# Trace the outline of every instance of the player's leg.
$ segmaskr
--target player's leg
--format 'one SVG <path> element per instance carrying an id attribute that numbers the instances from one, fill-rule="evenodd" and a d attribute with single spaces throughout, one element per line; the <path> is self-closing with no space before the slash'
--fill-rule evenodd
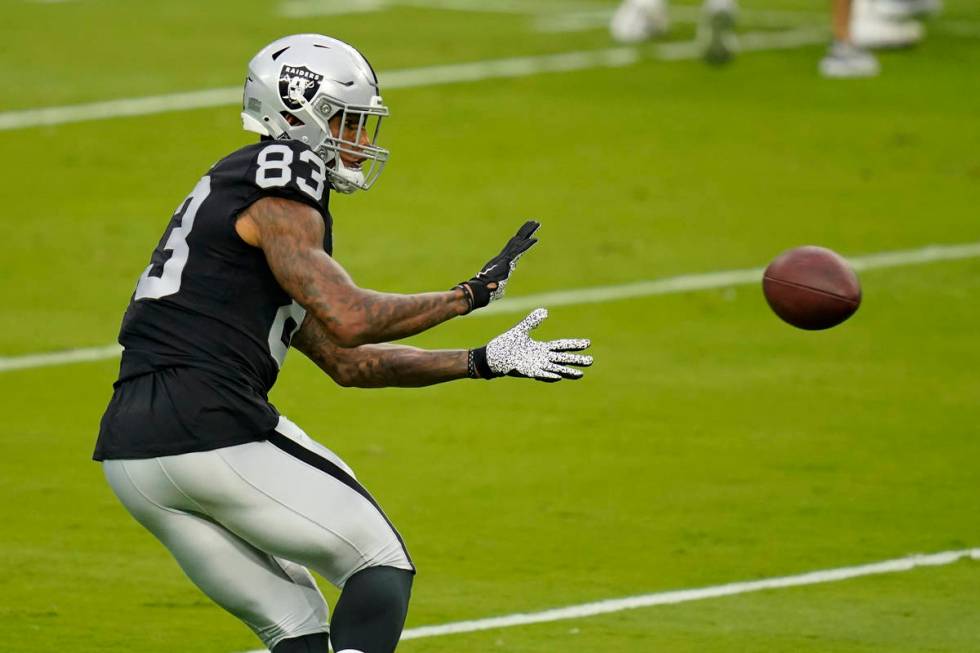
<path id="1" fill-rule="evenodd" d="M 351 576 L 345 584 L 333 613 L 330 637 L 334 651 L 360 651 L 364 653 L 387 653 L 395 650 L 403 628 L 409 604 L 413 574 L 405 570 L 384 566 L 364 569 Z"/>
<path id="2" fill-rule="evenodd" d="M 329 636 L 325 633 L 318 633 L 284 640 L 280 642 L 273 648 L 271 653 L 328 653 L 329 649 Z"/>
<path id="3" fill-rule="evenodd" d="M 399 639 L 407 612 L 413 576 L 411 572 L 391 567 L 372 567 L 359 571 L 347 580 L 334 611 L 329 639 L 336 653 L 382 653 L 394 651 Z M 271 653 L 325 653 L 327 649 L 326 635 L 310 635 L 281 641 Z"/>
<path id="4" fill-rule="evenodd" d="M 202 510 L 256 548 L 314 569 L 343 590 L 331 626 L 335 650 L 351 649 L 365 653 L 390 653 L 398 641 L 406 615 L 414 568 L 398 533 L 367 491 L 361 486 L 345 463 L 329 450 L 315 442 L 285 418 L 268 440 L 201 453 L 160 459 L 174 484 L 199 504 Z"/>
<path id="5" fill-rule="evenodd" d="M 706 0 L 702 8 L 702 18 L 699 24 L 697 36 L 702 48 L 703 57 L 709 63 L 716 65 L 727 63 L 734 57 L 738 49 L 738 44 L 735 32 L 735 27 L 737 6 L 734 0 Z"/>
<path id="6" fill-rule="evenodd" d="M 284 651 L 276 645 L 288 638 L 312 638 L 326 642 L 327 606 L 308 571 L 298 565 L 277 559 L 247 543 L 197 510 L 189 498 L 179 493 L 166 476 L 157 459 L 125 461 L 107 461 L 102 465 L 109 484 L 131 514 L 167 547 L 188 577 L 215 602 L 247 624 L 276 653 Z"/>
<path id="7" fill-rule="evenodd" d="M 623 43 L 634 43 L 657 37 L 666 33 L 669 26 L 667 0 L 623 0 L 614 13 L 610 23 L 610 32 L 614 39 Z"/>

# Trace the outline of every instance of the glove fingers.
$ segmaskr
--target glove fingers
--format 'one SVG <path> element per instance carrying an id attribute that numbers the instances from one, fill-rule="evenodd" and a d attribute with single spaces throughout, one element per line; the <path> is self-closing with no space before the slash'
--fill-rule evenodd
<path id="1" fill-rule="evenodd" d="M 501 254 L 502 257 L 512 259 L 521 255 L 538 242 L 536 238 L 526 239 L 519 239 L 515 237 L 508 242 Z"/>
<path id="2" fill-rule="evenodd" d="M 563 353 L 551 353 L 549 356 L 549 362 L 557 364 L 573 365 L 585 367 L 591 366 L 593 362 L 592 356 Z"/>
<path id="3" fill-rule="evenodd" d="M 515 256 L 520 256 L 538 242 L 538 239 L 534 238 L 530 238 L 516 243 L 512 251 Z"/>
<path id="4" fill-rule="evenodd" d="M 591 343 L 589 339 L 558 339 L 544 343 L 550 351 L 580 351 L 590 347 Z"/>
<path id="5" fill-rule="evenodd" d="M 536 380 L 551 383 L 559 381 L 563 378 L 558 374 L 546 371 L 539 369 L 532 378 Z"/>
<path id="6" fill-rule="evenodd" d="M 527 220 L 522 226 L 517 233 L 517 237 L 523 239 L 529 238 L 540 226 L 540 223 L 534 220 Z"/>
<path id="7" fill-rule="evenodd" d="M 541 324 L 548 315 L 547 309 L 543 308 L 538 308 L 533 311 L 518 324 L 514 329 L 526 332 L 531 331 Z"/>
<path id="8" fill-rule="evenodd" d="M 553 364 L 545 364 L 540 369 L 548 373 L 556 374 L 565 379 L 574 380 L 582 378 L 583 372 L 574 368 Z"/>
<path id="9" fill-rule="evenodd" d="M 532 234 L 538 229 L 540 223 L 533 221 L 528 221 L 519 229 L 516 235 L 509 239 L 500 255 L 513 255 L 525 251 L 531 246 L 537 242 L 537 238 L 531 238 Z"/>

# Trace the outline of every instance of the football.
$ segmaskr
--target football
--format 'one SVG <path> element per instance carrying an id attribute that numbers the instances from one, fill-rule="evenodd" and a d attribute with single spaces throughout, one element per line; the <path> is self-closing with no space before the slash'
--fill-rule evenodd
<path id="1" fill-rule="evenodd" d="M 782 320 L 796 327 L 807 330 L 822 330 L 838 325 L 854 314 L 861 302 L 861 288 L 856 274 L 844 258 L 832 250 L 816 246 L 800 246 L 782 253 L 769 264 L 763 275 L 763 292 L 770 307 Z"/>

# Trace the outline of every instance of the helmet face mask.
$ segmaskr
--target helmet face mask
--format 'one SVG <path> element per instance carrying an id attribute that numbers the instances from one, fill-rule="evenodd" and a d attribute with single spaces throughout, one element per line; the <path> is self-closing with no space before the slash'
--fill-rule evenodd
<path id="1" fill-rule="evenodd" d="M 389 151 L 377 145 L 382 119 L 388 115 L 388 109 L 382 104 L 379 96 L 376 106 L 345 105 L 336 98 L 323 94 L 314 99 L 314 106 L 304 105 L 306 112 L 315 122 L 326 118 L 323 142 L 312 147 L 325 161 L 332 186 L 340 192 L 350 193 L 357 189 L 368 190 L 380 175 L 389 157 Z"/>
<path id="2" fill-rule="evenodd" d="M 277 139 L 294 139 L 307 143 L 324 161 L 331 187 L 345 193 L 369 189 L 377 180 L 389 156 L 389 151 L 377 145 L 381 119 L 390 114 L 381 97 L 376 76 L 368 61 L 354 48 L 339 40 L 317 34 L 304 34 L 282 38 L 265 47 L 251 60 L 244 90 L 242 118 L 244 129 Z"/>

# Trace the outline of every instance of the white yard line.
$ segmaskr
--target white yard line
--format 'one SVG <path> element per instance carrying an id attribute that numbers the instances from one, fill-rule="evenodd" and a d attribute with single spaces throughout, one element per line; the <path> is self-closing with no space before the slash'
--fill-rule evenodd
<path id="1" fill-rule="evenodd" d="M 557 33 L 607 29 L 616 6 L 586 2 L 573 3 L 533 2 L 527 0 L 287 0 L 279 5 L 279 13 L 288 18 L 303 18 L 381 12 L 400 7 L 466 12 L 522 15 L 530 18 L 530 28 L 535 31 Z M 738 14 L 739 21 L 757 26 L 778 27 L 824 24 L 828 21 L 825 13 L 787 10 L 761 10 L 741 9 Z M 703 8 L 692 6 L 677 6 L 669 8 L 671 22 L 697 22 L 703 15 Z"/>
<path id="2" fill-rule="evenodd" d="M 691 59 L 700 56 L 699 46 L 693 42 L 672 42 L 649 48 L 624 47 L 492 60 L 395 70 L 380 73 L 382 89 L 410 88 L 502 78 L 516 78 L 545 73 L 576 71 L 608 67 L 628 66 L 646 58 L 666 60 Z M 241 85 L 230 87 L 162 95 L 120 99 L 84 104 L 38 108 L 0 113 L 0 131 L 154 114 L 235 105 L 241 103 Z M 824 30 L 803 29 L 783 32 L 746 33 L 739 36 L 745 50 L 788 49 L 822 42 L 826 39 Z"/>
<path id="3" fill-rule="evenodd" d="M 593 3 L 579 3 L 535 2 L 531 0 L 287 0 L 279 5 L 279 11 L 281 15 L 291 18 L 303 18 L 327 15 L 341 15 L 351 13 L 362 13 L 368 11 L 381 11 L 398 7 L 408 7 L 451 11 L 529 15 L 560 12 L 602 7 Z"/>
<path id="4" fill-rule="evenodd" d="M 473 317 L 524 312 L 540 306 L 550 307 L 588 304 L 761 283 L 763 267 L 680 276 L 623 284 L 550 292 L 502 299 L 472 314 Z M 848 259 L 857 271 L 974 258 L 980 257 L 980 242 L 955 245 L 936 245 L 913 250 L 902 250 L 858 256 Z M 97 347 L 6 357 L 0 357 L 0 372 L 105 360 L 117 357 L 121 350 L 117 344 Z"/>
<path id="5" fill-rule="evenodd" d="M 679 276 L 617 285 L 549 292 L 521 297 L 506 298 L 474 313 L 474 316 L 502 313 L 513 313 L 531 310 L 540 306 L 549 307 L 607 302 L 628 299 L 745 285 L 760 284 L 764 268 L 756 268 Z M 980 257 L 980 242 L 957 245 L 940 245 L 911 250 L 902 250 L 854 257 L 847 259 L 857 271 Z"/>
<path id="6" fill-rule="evenodd" d="M 561 4 L 550 2 L 534 2 L 530 0 L 389 0 L 390 5 L 464 12 L 514 14 L 523 15 L 566 10 Z"/>
<path id="7" fill-rule="evenodd" d="M 612 6 L 601 6 L 557 12 L 540 12 L 531 18 L 531 29 L 543 33 L 568 33 L 595 30 L 607 30 L 612 16 L 616 8 Z M 827 25 L 827 13 L 799 11 L 763 10 L 739 9 L 737 17 L 739 24 L 746 24 L 758 27 L 796 27 L 806 25 Z M 669 18 L 672 23 L 698 23 L 703 17 L 703 8 L 693 6 L 674 6 L 669 9 Z"/>
<path id="8" fill-rule="evenodd" d="M 862 577 L 904 572 L 923 567 L 946 566 L 965 559 L 980 560 L 980 548 L 925 554 L 919 554 L 862 565 L 815 571 L 795 575 L 732 583 L 692 589 L 685 589 L 612 599 L 530 613 L 521 613 L 475 620 L 412 628 L 403 632 L 402 640 L 434 637 L 590 617 L 635 609 L 683 603 L 771 590 L 836 582 Z M 247 653 L 265 653 L 265 649 L 258 649 Z"/>
<path id="9" fill-rule="evenodd" d="M 388 3 L 384 0 L 287 0 L 279 5 L 279 14 L 288 18 L 305 18 L 317 16 L 334 16 L 382 11 L 388 8 Z"/>
<path id="10" fill-rule="evenodd" d="M 0 372 L 52 366 L 57 366 L 74 363 L 100 361 L 118 357 L 123 349 L 117 344 L 52 352 L 0 358 Z"/>
<path id="11" fill-rule="evenodd" d="M 930 30 L 934 29 L 939 32 L 961 37 L 974 38 L 980 38 L 980 22 L 961 20 L 939 20 L 937 21 L 931 21 L 929 27 Z"/>

